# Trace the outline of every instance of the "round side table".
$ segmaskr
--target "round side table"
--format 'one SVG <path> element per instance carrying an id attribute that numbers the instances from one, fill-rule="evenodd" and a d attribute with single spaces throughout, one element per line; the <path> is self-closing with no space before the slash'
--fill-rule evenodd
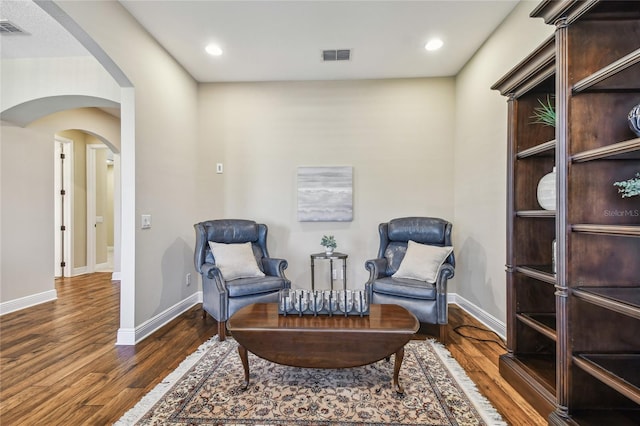
<path id="1" fill-rule="evenodd" d="M 343 289 L 346 290 L 347 273 L 346 268 L 346 260 L 348 256 L 347 254 L 336 252 L 331 253 L 333 254 L 327 254 L 324 252 L 319 253 L 315 253 L 310 255 L 311 267 L 311 291 L 315 291 L 315 278 L 314 263 L 316 259 L 327 260 L 327 258 L 330 262 L 330 276 L 331 290 L 333 290 L 333 263 L 334 259 L 342 260 L 343 282 Z"/>

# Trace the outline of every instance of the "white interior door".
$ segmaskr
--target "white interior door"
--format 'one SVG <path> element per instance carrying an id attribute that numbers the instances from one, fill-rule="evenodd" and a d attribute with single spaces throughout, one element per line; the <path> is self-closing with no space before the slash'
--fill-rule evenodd
<path id="1" fill-rule="evenodd" d="M 107 181 L 113 178 L 113 173 L 108 173 L 108 157 L 109 149 L 105 144 L 88 144 L 87 149 L 87 265 L 87 273 L 112 270 L 112 255 L 109 251 L 108 241 L 112 240 L 113 228 L 108 226 L 110 220 L 113 216 L 113 196 L 113 192 L 108 188 L 113 188 L 113 184 Z"/>
<path id="2" fill-rule="evenodd" d="M 56 136 L 54 141 L 55 145 L 54 154 L 54 207 L 55 212 L 54 221 L 54 277 L 67 277 L 71 276 L 73 257 L 72 237 L 73 229 L 72 225 L 73 221 L 73 178 L 73 142 L 68 139 Z"/>

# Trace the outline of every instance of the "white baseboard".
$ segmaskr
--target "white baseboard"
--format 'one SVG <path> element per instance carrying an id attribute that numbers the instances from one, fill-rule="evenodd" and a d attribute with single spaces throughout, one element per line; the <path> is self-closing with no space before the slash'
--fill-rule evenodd
<path id="1" fill-rule="evenodd" d="M 129 328 L 119 328 L 117 332 L 117 336 L 116 345 L 131 346 L 135 345 L 136 341 L 135 336 L 135 329 Z"/>
<path id="2" fill-rule="evenodd" d="M 43 292 L 4 302 L 0 303 L 0 315 L 3 315 L 43 303 L 55 300 L 57 299 L 57 291 L 55 289 Z"/>
<path id="3" fill-rule="evenodd" d="M 86 274 L 87 272 L 87 267 L 85 266 L 81 266 L 83 267 L 74 268 L 72 271 L 72 276 L 76 276 Z"/>
<path id="4" fill-rule="evenodd" d="M 96 264 L 94 269 L 97 273 L 98 272 L 105 269 L 111 269 L 109 263 L 107 262 L 103 262 L 105 263 Z"/>
<path id="5" fill-rule="evenodd" d="M 506 327 L 505 323 L 499 320 L 479 307 L 463 297 L 455 293 L 448 293 L 447 297 L 448 299 L 448 303 L 452 303 L 459 306 L 476 319 L 500 336 L 504 341 L 506 338 Z"/>
<path id="6" fill-rule="evenodd" d="M 189 309 L 195 305 L 202 302 L 202 292 L 198 291 L 187 298 L 181 301 L 133 329 L 119 329 L 116 345 L 135 345 Z"/>
<path id="7" fill-rule="evenodd" d="M 121 272 L 119 271 L 115 271 L 113 272 L 112 273 L 112 281 L 120 281 L 121 279 Z"/>

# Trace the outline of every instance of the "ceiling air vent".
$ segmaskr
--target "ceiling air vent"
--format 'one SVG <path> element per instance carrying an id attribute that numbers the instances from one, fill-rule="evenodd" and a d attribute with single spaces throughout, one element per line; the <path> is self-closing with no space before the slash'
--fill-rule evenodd
<path id="1" fill-rule="evenodd" d="M 23 34 L 21 35 L 29 34 L 13 23 L 7 20 L 3 19 L 1 20 L 0 21 L 0 34 L 5 35 L 16 35 Z"/>
<path id="2" fill-rule="evenodd" d="M 336 50 L 323 50 L 322 55 L 323 61 L 346 61 L 350 60 L 351 49 L 338 49 Z"/>

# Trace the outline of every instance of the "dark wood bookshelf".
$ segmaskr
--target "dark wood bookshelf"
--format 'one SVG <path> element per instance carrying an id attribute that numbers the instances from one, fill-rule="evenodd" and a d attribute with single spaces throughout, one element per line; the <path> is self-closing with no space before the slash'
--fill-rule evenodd
<path id="1" fill-rule="evenodd" d="M 552 271 L 552 265 L 524 265 L 522 266 L 518 266 L 514 269 L 520 273 L 540 281 L 554 285 L 556 282 L 556 275 Z"/>
<path id="2" fill-rule="evenodd" d="M 640 404 L 640 370 L 638 367 L 640 364 L 640 354 L 578 354 L 573 357 L 574 363 L 580 368 L 595 378 L 629 398 L 637 404 Z"/>
<path id="3" fill-rule="evenodd" d="M 574 163 L 598 160 L 610 158 L 631 159 L 640 159 L 640 138 L 635 138 L 633 139 L 616 143 L 575 154 L 570 158 Z M 628 155 L 625 157 L 621 157 L 624 155 Z"/>
<path id="4" fill-rule="evenodd" d="M 640 237 L 640 225 L 607 225 L 585 224 L 573 224 L 571 227 L 572 231 L 576 233 L 589 233 L 594 234 L 615 235 L 631 237 Z"/>
<path id="5" fill-rule="evenodd" d="M 573 290 L 573 295 L 578 298 L 588 302 L 625 315 L 640 319 L 640 285 L 633 287 L 578 287 Z"/>
<path id="6" fill-rule="evenodd" d="M 609 80 L 613 80 L 617 78 L 622 81 L 622 86 L 628 90 L 640 90 L 640 82 L 637 78 L 638 69 L 637 68 L 640 64 L 640 49 L 638 49 L 613 62 L 601 69 L 574 84 L 572 89 L 575 94 L 592 89 L 604 90 L 603 84 Z M 626 72 L 633 74 L 631 79 L 627 78 L 622 78 Z M 609 90 L 621 90 L 620 86 L 609 86 Z"/>
<path id="7" fill-rule="evenodd" d="M 556 212 L 551 210 L 520 210 L 515 213 L 518 217 L 541 218 L 555 218 Z"/>
<path id="8" fill-rule="evenodd" d="M 515 362 L 519 364 L 520 370 L 528 374 L 541 389 L 545 398 L 555 396 L 556 367 L 555 360 L 555 356 L 552 354 L 523 354 L 517 358 Z"/>
<path id="9" fill-rule="evenodd" d="M 541 155 L 546 156 L 555 156 L 554 150 L 555 150 L 556 143 L 555 139 L 554 139 L 524 150 L 517 153 L 516 156 L 517 159 L 522 159 L 533 156 L 537 156 Z"/>
<path id="10" fill-rule="evenodd" d="M 521 313 L 516 316 L 518 320 L 526 324 L 548 338 L 556 341 L 556 318 L 555 313 Z"/>
<path id="11" fill-rule="evenodd" d="M 491 87 L 507 97 L 507 244 L 506 257 L 507 308 L 507 353 L 500 356 L 500 373 L 553 425 L 640 424 L 640 203 L 640 197 L 621 198 L 613 182 L 632 178 L 640 169 L 640 140 L 628 127 L 627 114 L 640 100 L 640 8 L 637 1 L 599 1 L 544 0 L 530 15 L 556 27 L 555 33 Z M 538 181 L 556 167 L 556 211 L 543 210 L 537 203 L 536 190 Z M 530 122 L 533 109 L 548 97 L 555 98 L 556 126 L 552 128 Z M 552 244 L 555 240 L 556 269 L 552 270 Z"/>
<path id="12" fill-rule="evenodd" d="M 578 424 L 582 426 L 600 426 L 604 425 L 627 426 L 637 426 L 640 422 L 640 412 L 636 410 L 626 410 L 622 409 L 615 412 L 608 410 L 579 410 L 573 413 L 572 418 L 575 424 Z"/>

